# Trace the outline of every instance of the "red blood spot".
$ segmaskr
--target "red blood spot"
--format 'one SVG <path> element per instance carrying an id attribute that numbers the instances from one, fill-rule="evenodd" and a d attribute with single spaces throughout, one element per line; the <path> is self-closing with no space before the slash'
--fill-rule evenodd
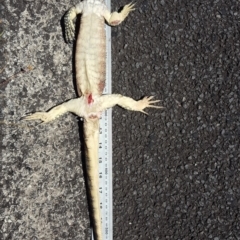
<path id="1" fill-rule="evenodd" d="M 92 115 L 88 117 L 91 119 L 97 119 L 99 117 L 96 115 Z"/>
<path id="2" fill-rule="evenodd" d="M 88 97 L 88 104 L 90 104 L 94 102 L 93 97 L 92 99 L 92 95 L 91 93 Z"/>
<path id="3" fill-rule="evenodd" d="M 111 25 L 115 26 L 119 24 L 121 22 L 118 20 L 114 20 L 116 21 L 111 22 Z"/>

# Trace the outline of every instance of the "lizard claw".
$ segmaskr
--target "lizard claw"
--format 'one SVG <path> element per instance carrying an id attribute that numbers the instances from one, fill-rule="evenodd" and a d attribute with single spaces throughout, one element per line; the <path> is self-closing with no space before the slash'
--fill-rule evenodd
<path id="1" fill-rule="evenodd" d="M 41 120 L 42 122 L 46 122 L 45 123 L 50 121 L 54 119 L 51 118 L 51 114 L 50 116 L 49 112 L 37 112 L 35 113 L 21 118 L 21 120 L 28 120 L 26 121 L 33 120 Z"/>
<path id="2" fill-rule="evenodd" d="M 121 14 L 124 20 L 126 17 L 127 17 L 130 12 L 135 10 L 134 5 L 135 7 L 135 3 L 132 3 L 132 2 L 124 6 L 121 12 Z"/>
<path id="3" fill-rule="evenodd" d="M 131 2 L 131 3 L 128 4 L 124 6 L 123 11 L 125 11 L 129 13 L 130 12 L 135 10 L 135 8 L 133 8 L 136 4 Z"/>
<path id="4" fill-rule="evenodd" d="M 110 25 L 115 26 L 119 24 L 127 17 L 130 12 L 135 10 L 134 6 L 136 5 L 134 3 L 130 3 L 126 5 L 125 5 L 121 11 L 122 12 L 114 12 L 112 13 L 110 18 L 108 22 Z"/>
<path id="5" fill-rule="evenodd" d="M 155 108 L 160 109 L 165 107 L 153 105 L 151 104 L 156 103 L 161 101 L 159 100 L 151 100 L 155 97 L 151 96 L 149 97 L 145 97 L 137 102 L 138 106 L 138 111 L 139 111 L 145 114 L 149 114 L 147 113 L 144 111 L 143 111 L 144 109 L 149 107 L 150 108 Z"/>

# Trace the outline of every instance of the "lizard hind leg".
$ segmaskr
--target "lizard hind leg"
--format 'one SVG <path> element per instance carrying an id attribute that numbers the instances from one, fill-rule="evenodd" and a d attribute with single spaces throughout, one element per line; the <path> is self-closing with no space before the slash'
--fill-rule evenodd
<path id="1" fill-rule="evenodd" d="M 67 110 L 63 103 L 51 109 L 50 111 L 46 112 L 36 112 L 30 115 L 26 116 L 20 119 L 23 120 L 40 120 L 45 123 L 49 122 L 55 119 L 61 115 L 67 112 Z"/>
<path id="2" fill-rule="evenodd" d="M 122 21 L 123 22 L 130 12 L 135 10 L 134 5 L 136 4 L 131 3 L 126 5 L 125 5 L 122 10 L 121 12 L 113 12 L 111 15 L 109 20 L 108 21 L 109 24 L 113 26 L 119 25 Z"/>
<path id="3" fill-rule="evenodd" d="M 47 112 L 37 112 L 32 114 L 21 118 L 21 120 L 29 120 L 27 121 L 31 120 L 29 121 L 34 120 L 40 120 L 45 123 L 46 123 L 52 120 L 50 114 Z"/>

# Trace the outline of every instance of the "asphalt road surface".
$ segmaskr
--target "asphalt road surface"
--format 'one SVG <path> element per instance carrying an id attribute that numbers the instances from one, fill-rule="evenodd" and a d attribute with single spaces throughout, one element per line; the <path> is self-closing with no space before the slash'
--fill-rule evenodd
<path id="1" fill-rule="evenodd" d="M 112 28 L 112 82 L 113 92 L 139 99 L 144 96 L 154 96 L 162 101 L 163 109 L 147 109 L 148 115 L 127 111 L 118 107 L 113 108 L 113 210 L 114 240 L 140 240 L 191 239 L 236 240 L 240 239 L 240 152 L 239 148 L 240 130 L 240 2 L 236 0 L 229 1 L 217 0 L 213 1 L 205 0 L 138 0 L 136 4 L 136 9 L 121 26 Z M 61 22 L 64 12 L 78 1 L 43 0 L 39 1 L 27 0 L 0 0 L 0 67 L 1 143 L 0 147 L 1 173 L 0 184 L 1 190 L 0 239 L 49 240 L 78 240 L 90 238 L 88 209 L 81 156 L 82 134 L 80 130 L 81 121 L 74 115 L 68 114 L 47 125 L 39 125 L 35 122 L 27 123 L 18 120 L 28 112 L 45 111 L 58 104 L 75 97 L 73 69 L 73 57 L 74 45 L 67 45 L 64 41 Z M 130 2 L 112 0 L 112 11 Z"/>

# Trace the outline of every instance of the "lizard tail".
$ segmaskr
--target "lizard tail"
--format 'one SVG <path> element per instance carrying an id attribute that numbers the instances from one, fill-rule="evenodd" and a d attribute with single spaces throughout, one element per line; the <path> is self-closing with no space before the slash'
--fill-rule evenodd
<path id="1" fill-rule="evenodd" d="M 87 182 L 89 190 L 89 200 L 93 230 L 94 236 L 94 240 L 102 240 L 102 229 L 100 209 L 99 185 L 99 160 L 98 156 L 99 142 L 99 118 L 89 119 L 85 120 L 84 125 L 85 144 L 86 152 L 85 151 L 86 157 L 86 166 Z"/>

